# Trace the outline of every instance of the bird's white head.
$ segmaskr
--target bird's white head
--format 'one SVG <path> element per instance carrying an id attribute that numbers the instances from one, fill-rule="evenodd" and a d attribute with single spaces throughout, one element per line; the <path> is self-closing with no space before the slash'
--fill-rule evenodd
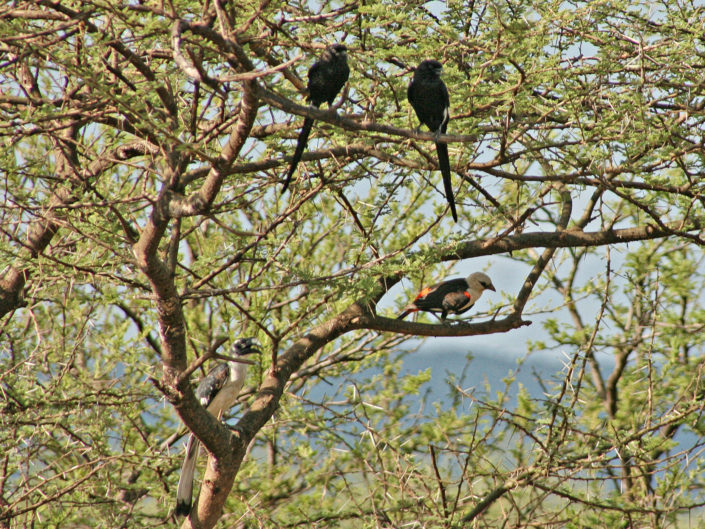
<path id="1" fill-rule="evenodd" d="M 496 291 L 494 286 L 490 278 L 485 273 L 479 272 L 475 272 L 467 277 L 466 279 L 469 289 L 476 291 L 478 293 L 478 297 L 484 290 L 489 290 Z"/>

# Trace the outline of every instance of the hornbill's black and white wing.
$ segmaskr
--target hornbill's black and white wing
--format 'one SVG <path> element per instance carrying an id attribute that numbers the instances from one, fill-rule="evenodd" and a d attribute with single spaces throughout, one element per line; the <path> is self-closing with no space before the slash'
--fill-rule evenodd
<path id="1" fill-rule="evenodd" d="M 233 361 L 218 363 L 201 381 L 195 390 L 195 394 L 201 404 L 210 413 L 219 419 L 223 413 L 230 409 L 236 402 L 245 380 L 247 371 L 247 364 Z M 182 466 L 177 491 L 176 515 L 186 515 L 190 512 L 193 493 L 193 484 L 195 469 L 201 443 L 195 435 L 189 434 L 185 457 Z M 236 340 L 230 352 L 233 357 L 242 356 L 259 351 L 252 337 Z"/>

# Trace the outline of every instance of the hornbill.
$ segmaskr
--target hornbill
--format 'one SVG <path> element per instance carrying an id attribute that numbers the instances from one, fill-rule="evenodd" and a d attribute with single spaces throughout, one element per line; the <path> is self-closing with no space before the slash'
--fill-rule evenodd
<path id="1" fill-rule="evenodd" d="M 476 272 L 465 278 L 460 278 L 444 281 L 423 289 L 411 303 L 407 305 L 397 319 L 402 319 L 410 313 L 418 311 L 426 311 L 435 314 L 440 312 L 440 320 L 445 321 L 448 313 L 461 314 L 470 309 L 481 296 L 484 290 L 496 290 L 489 277 L 481 272 Z"/>
<path id="2" fill-rule="evenodd" d="M 223 413 L 231 408 L 235 403 L 244 383 L 247 370 L 247 364 L 234 361 L 228 361 L 217 364 L 201 381 L 195 391 L 195 395 L 208 412 L 220 419 Z M 185 516 L 190 512 L 192 499 L 194 473 L 200 446 L 200 441 L 194 434 L 190 434 L 177 488 L 176 514 Z M 241 338 L 234 343 L 229 354 L 234 357 L 240 357 L 260 351 L 253 338 Z"/>
<path id="3" fill-rule="evenodd" d="M 421 123 L 426 125 L 434 134 L 439 166 L 441 171 L 445 193 L 454 221 L 458 221 L 452 187 L 447 143 L 438 143 L 439 136 L 446 131 L 449 119 L 449 93 L 446 86 L 440 77 L 442 70 L 442 64 L 435 60 L 424 60 L 418 66 L 408 87 L 407 94 L 408 99 Z"/>
<path id="4" fill-rule="evenodd" d="M 348 79 L 349 75 L 349 68 L 347 62 L 346 46 L 339 44 L 334 44 L 325 50 L 318 61 L 311 66 L 308 73 L 308 101 L 317 108 L 325 101 L 330 106 Z M 282 194 L 286 191 L 307 144 L 308 139 L 314 120 L 313 118 L 305 117 L 303 125 L 298 137 L 297 144 L 282 190 Z"/>

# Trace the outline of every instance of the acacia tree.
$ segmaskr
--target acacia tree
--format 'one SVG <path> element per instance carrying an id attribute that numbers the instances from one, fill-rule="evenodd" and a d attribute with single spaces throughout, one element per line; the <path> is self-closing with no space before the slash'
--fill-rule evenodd
<path id="1" fill-rule="evenodd" d="M 704 61 L 702 10 L 695 2 L 483 2 L 398 5 L 382 1 L 358 3 L 114 2 L 9 2 L 0 13 L 0 106 L 3 185 L 0 302 L 2 316 L 0 522 L 6 526 L 134 526 L 181 523 L 186 527 L 265 526 L 465 527 L 672 527 L 703 503 L 702 454 L 702 212 Z M 400 361 L 388 354 L 414 336 L 469 336 L 510 332 L 533 321 L 528 311 L 549 313 L 526 350 L 553 349 L 569 356 L 565 371 L 545 383 L 546 399 L 533 399 L 523 391 L 511 406 L 511 377 L 500 394 L 464 390 L 462 375 L 450 378 L 446 403 L 417 413 L 408 398 L 424 390 L 430 372 L 400 377 Z M 414 285 L 439 279 L 457 262 L 482 256 L 510 259 L 527 274 L 518 289 L 481 302 L 472 322 L 396 321 L 390 289 L 404 277 Z M 443 61 L 452 103 L 448 142 L 460 219 L 456 225 L 445 210 L 431 133 L 420 130 L 404 95 L 414 66 L 426 57 Z M 198 404 L 190 385 L 226 338 L 256 335 L 267 353 L 257 360 L 235 417 L 221 424 Z M 181 454 L 160 451 L 160 444 L 179 423 L 177 416 L 203 443 L 209 455 L 197 504 L 183 523 L 170 516 Z M 305 106 L 306 70 L 326 45 L 343 41 L 349 48 L 351 78 L 333 110 Z M 316 118 L 312 138 L 288 194 L 279 190 L 303 116 Z M 310 391 L 321 381 L 338 389 L 331 398 Z"/>

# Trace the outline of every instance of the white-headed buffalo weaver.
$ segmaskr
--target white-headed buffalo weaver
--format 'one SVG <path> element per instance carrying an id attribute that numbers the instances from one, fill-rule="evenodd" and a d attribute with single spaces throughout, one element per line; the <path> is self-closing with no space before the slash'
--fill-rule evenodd
<path id="1" fill-rule="evenodd" d="M 411 303 L 407 305 L 397 319 L 402 319 L 410 313 L 418 311 L 425 311 L 430 312 L 437 316 L 440 312 L 440 318 L 443 322 L 449 313 L 454 314 L 462 314 L 471 308 L 480 297 L 484 290 L 496 290 L 489 277 L 481 272 L 476 272 L 465 278 L 461 278 L 444 281 L 423 289 Z"/>

